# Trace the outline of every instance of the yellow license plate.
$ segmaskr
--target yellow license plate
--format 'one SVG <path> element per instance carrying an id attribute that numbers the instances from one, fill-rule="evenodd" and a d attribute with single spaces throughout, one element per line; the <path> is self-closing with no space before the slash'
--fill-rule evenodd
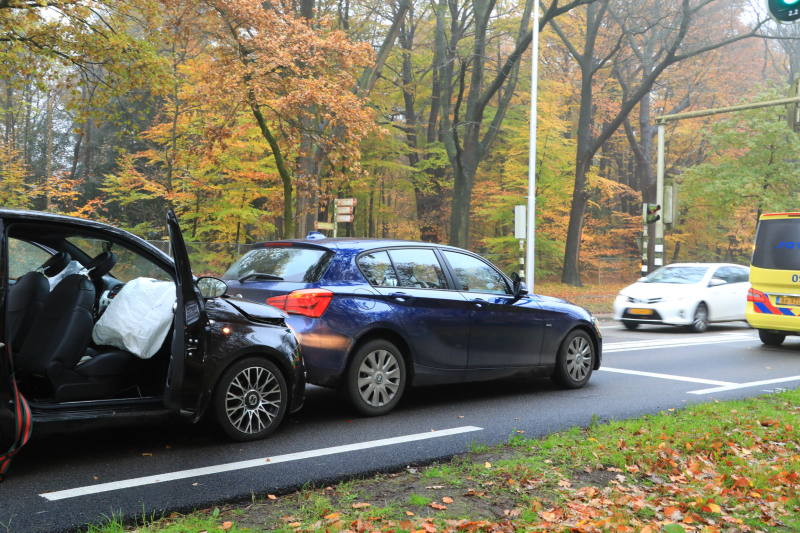
<path id="1" fill-rule="evenodd" d="M 777 304 L 782 305 L 787 305 L 800 306 L 800 297 L 791 297 L 781 296 L 777 298 Z"/>
<path id="2" fill-rule="evenodd" d="M 652 315 L 654 310 L 650 309 L 628 309 L 628 313 L 630 314 L 637 315 Z"/>

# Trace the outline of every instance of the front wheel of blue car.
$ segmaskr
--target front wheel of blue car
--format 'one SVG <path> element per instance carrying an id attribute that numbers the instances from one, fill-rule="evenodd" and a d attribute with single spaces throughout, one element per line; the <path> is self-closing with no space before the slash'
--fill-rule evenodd
<path id="1" fill-rule="evenodd" d="M 577 389 L 582 387 L 588 382 L 593 370 L 596 356 L 593 342 L 588 333 L 582 330 L 573 330 L 565 339 L 559 350 L 556 362 L 556 367 L 551 379 L 560 387 L 567 389 Z"/>
<path id="2" fill-rule="evenodd" d="M 406 382 L 406 370 L 404 361 L 400 351 L 393 343 L 382 339 L 377 339 L 368 342 L 361 346 L 352 357 L 348 367 L 342 391 L 347 398 L 357 411 L 366 416 L 378 416 L 389 412 L 397 405 L 403 393 Z"/>

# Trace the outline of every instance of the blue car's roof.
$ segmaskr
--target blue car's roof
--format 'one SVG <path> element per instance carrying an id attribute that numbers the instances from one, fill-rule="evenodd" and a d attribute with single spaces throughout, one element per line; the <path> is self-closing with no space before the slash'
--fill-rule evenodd
<path id="1" fill-rule="evenodd" d="M 328 238 L 306 239 L 292 239 L 277 241 L 260 242 L 253 245 L 255 247 L 276 245 L 281 246 L 286 246 L 286 243 L 295 243 L 303 245 L 333 249 L 366 250 L 386 247 L 416 245 L 424 246 L 447 247 L 444 245 L 427 242 L 410 241 L 394 239 L 364 238 L 355 237 L 357 238 Z"/>

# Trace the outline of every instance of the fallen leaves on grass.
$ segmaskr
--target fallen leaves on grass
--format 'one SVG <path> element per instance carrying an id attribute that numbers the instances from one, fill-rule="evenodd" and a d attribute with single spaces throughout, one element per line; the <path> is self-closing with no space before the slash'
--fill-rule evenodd
<path id="1" fill-rule="evenodd" d="M 446 510 L 447 508 L 447 506 L 434 502 L 432 502 L 428 504 L 431 508 L 438 510 Z"/>
<path id="2" fill-rule="evenodd" d="M 446 504 L 450 504 L 453 503 L 454 500 L 450 497 L 443 497 L 442 500 L 442 502 Z"/>
<path id="3" fill-rule="evenodd" d="M 233 523 L 229 521 L 225 521 L 227 522 L 223 522 L 223 523 L 220 527 L 221 530 L 228 530 L 232 528 L 233 527 Z"/>
<path id="4" fill-rule="evenodd" d="M 354 509 L 359 509 L 369 507 L 372 505 L 370 503 L 360 502 L 359 503 L 355 503 L 350 506 Z"/>

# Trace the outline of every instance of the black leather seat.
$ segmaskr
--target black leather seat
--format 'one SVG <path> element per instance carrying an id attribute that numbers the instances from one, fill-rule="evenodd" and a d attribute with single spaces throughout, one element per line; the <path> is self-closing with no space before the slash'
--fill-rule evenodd
<path id="1" fill-rule="evenodd" d="M 103 288 L 103 277 L 110 272 L 117 262 L 117 256 L 112 252 L 102 252 L 83 267 L 89 272 L 87 274 L 95 286 L 97 298 L 101 296 Z"/>
<path id="2" fill-rule="evenodd" d="M 50 286 L 46 276 L 52 277 L 63 271 L 71 261 L 70 254 L 59 252 L 46 261 L 39 269 L 27 273 L 20 277 L 10 290 L 8 294 L 7 314 L 10 345 L 13 353 L 17 353 L 23 344 L 32 325 L 50 291 Z"/>
<path id="3" fill-rule="evenodd" d="M 94 323 L 91 310 L 95 300 L 95 287 L 91 280 L 81 274 L 73 274 L 63 279 L 48 296 L 41 311 L 36 318 L 18 356 L 18 367 L 21 375 L 45 378 L 51 383 L 58 401 L 86 400 L 108 397 L 125 386 L 128 368 L 133 356 L 126 352 L 112 348 L 95 354 L 87 361 L 81 363 L 90 341 Z"/>

